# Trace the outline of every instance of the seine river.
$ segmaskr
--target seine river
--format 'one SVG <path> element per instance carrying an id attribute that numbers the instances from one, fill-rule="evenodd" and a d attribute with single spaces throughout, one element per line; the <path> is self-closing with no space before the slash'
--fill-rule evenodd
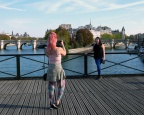
<path id="1" fill-rule="evenodd" d="M 144 65 L 138 56 L 139 55 L 121 54 L 106 54 L 106 62 L 105 64 L 101 64 L 102 72 L 103 75 L 118 74 L 144 74 Z M 38 55 L 33 55 L 35 56 L 21 56 L 20 59 L 20 73 L 22 77 L 34 77 L 32 76 L 38 77 L 42 76 L 46 71 L 48 69 L 44 69 L 42 68 L 47 67 L 47 64 L 46 64 L 48 61 L 47 57 L 42 55 L 36 56 Z M 84 73 L 84 56 L 80 55 L 67 55 L 67 56 L 63 58 L 63 62 L 62 64 L 67 76 L 72 76 L 83 75 Z M 0 56 L 0 77 L 15 77 L 17 73 L 16 70 L 16 58 L 10 58 L 14 56 Z M 22 50 L 18 50 L 17 51 L 16 46 L 7 46 L 5 50 L 0 50 L 0 55 L 5 54 L 44 54 L 44 50 L 43 49 L 39 49 L 33 50 L 31 46 L 24 46 L 23 45 Z M 97 75 L 96 66 L 93 58 L 92 56 L 94 55 L 89 55 L 87 59 L 88 59 L 87 66 L 87 74 L 90 75 Z M 121 48 L 111 49 L 106 49 L 106 53 L 123 52 L 128 52 L 122 46 Z"/>

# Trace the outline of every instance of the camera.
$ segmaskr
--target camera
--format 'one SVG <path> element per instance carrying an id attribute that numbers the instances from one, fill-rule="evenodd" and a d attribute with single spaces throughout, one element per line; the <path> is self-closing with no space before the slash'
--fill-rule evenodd
<path id="1" fill-rule="evenodd" d="M 62 46 L 61 42 L 63 41 L 59 40 L 58 40 L 56 44 L 57 47 L 62 47 Z"/>

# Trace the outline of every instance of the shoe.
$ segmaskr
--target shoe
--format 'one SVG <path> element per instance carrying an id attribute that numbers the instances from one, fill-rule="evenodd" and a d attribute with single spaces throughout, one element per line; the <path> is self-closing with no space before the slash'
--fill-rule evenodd
<path id="1" fill-rule="evenodd" d="M 60 102 L 58 105 L 55 103 L 54 102 L 53 106 L 56 110 L 57 109 L 60 107 Z"/>
<path id="2" fill-rule="evenodd" d="M 98 76 L 97 79 L 101 79 L 102 77 L 103 76 Z"/>
<path id="3" fill-rule="evenodd" d="M 50 104 L 50 109 L 54 109 L 55 108 L 53 104 Z"/>

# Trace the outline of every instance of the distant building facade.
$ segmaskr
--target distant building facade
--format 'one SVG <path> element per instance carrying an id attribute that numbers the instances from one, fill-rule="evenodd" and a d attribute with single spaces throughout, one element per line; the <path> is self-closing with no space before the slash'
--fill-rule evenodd
<path id="1" fill-rule="evenodd" d="M 13 34 L 13 32 L 12 30 L 12 34 L 6 33 L 4 32 L 0 33 L 1 34 L 8 35 L 11 39 L 12 37 L 19 38 L 23 38 L 30 37 L 29 34 L 26 33 L 26 32 L 23 34 L 19 35 L 19 33 Z"/>
<path id="2" fill-rule="evenodd" d="M 72 29 L 71 24 L 62 24 L 58 27 L 62 27 L 66 29 L 67 30 L 69 30 L 71 27 Z"/>
<path id="3" fill-rule="evenodd" d="M 74 35 L 75 36 L 77 31 L 80 29 L 88 29 L 93 35 L 93 39 L 96 39 L 94 38 L 99 37 L 103 34 L 107 33 L 108 34 L 112 34 L 111 28 L 110 28 L 106 26 L 102 27 L 103 26 L 99 26 L 96 28 L 92 26 L 91 21 L 90 24 L 88 24 L 84 26 L 80 26 L 76 29 L 72 29 L 71 27 L 69 32 L 71 36 Z"/>

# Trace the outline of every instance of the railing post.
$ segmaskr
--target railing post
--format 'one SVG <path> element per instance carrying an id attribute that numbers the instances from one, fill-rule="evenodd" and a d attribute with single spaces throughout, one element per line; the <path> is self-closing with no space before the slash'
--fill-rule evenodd
<path id="1" fill-rule="evenodd" d="M 87 75 L 87 68 L 88 70 L 87 65 L 87 54 L 85 52 L 84 57 L 84 77 L 87 77 L 88 73 Z"/>
<path id="2" fill-rule="evenodd" d="M 20 79 L 20 55 L 16 55 L 16 59 L 17 69 L 17 79 Z"/>

